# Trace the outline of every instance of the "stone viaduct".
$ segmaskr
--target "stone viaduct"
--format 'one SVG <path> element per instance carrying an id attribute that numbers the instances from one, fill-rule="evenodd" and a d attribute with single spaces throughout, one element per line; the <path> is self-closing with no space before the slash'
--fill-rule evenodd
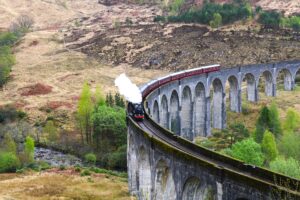
<path id="1" fill-rule="evenodd" d="M 278 79 L 283 80 L 284 90 L 294 90 L 296 74 L 300 71 L 300 61 L 290 61 L 271 64 L 263 64 L 223 68 L 219 71 L 189 77 L 174 81 L 160 87 L 144 98 L 144 105 L 146 112 L 145 121 L 137 122 L 130 118 L 127 119 L 128 125 L 128 150 L 127 155 L 129 188 L 131 193 L 137 195 L 139 199 L 172 200 L 258 200 L 285 199 L 300 199 L 300 181 L 257 167 L 252 166 L 196 145 L 191 142 L 196 136 L 209 136 L 212 128 L 221 129 L 226 128 L 226 98 L 229 98 L 229 107 L 231 111 L 242 112 L 242 92 L 246 92 L 247 100 L 256 103 L 259 99 L 259 82 L 262 81 L 266 96 L 276 96 L 276 91 Z M 147 85 L 141 89 L 146 89 Z"/>

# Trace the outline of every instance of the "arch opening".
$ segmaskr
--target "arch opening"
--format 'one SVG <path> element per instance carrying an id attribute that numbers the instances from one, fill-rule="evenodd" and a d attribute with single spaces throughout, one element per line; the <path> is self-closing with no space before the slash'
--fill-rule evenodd
<path id="1" fill-rule="evenodd" d="M 273 77 L 270 71 L 264 71 L 261 75 L 259 79 L 258 86 L 258 90 L 260 94 L 259 95 L 263 97 L 263 96 L 267 96 L 267 97 L 275 95 L 273 91 Z"/>
<path id="2" fill-rule="evenodd" d="M 295 78 L 295 87 L 300 87 L 300 67 L 296 73 Z"/>
<path id="3" fill-rule="evenodd" d="M 180 125 L 179 108 L 179 100 L 178 93 L 174 90 L 172 93 L 170 101 L 170 127 L 171 131 L 175 133 L 176 135 L 180 135 Z"/>
<path id="4" fill-rule="evenodd" d="M 160 123 L 163 127 L 168 129 L 169 128 L 168 121 L 169 123 L 168 112 L 168 101 L 166 95 L 163 95 L 161 102 L 161 108 Z"/>
<path id="5" fill-rule="evenodd" d="M 193 112 L 192 107 L 192 96 L 190 88 L 187 86 L 185 86 L 182 93 L 182 99 L 181 116 L 180 114 L 181 122 L 181 135 L 186 138 L 190 140 L 193 140 L 192 127 L 192 116 Z"/>
<path id="6" fill-rule="evenodd" d="M 153 107 L 153 115 L 152 116 L 155 122 L 159 123 L 160 120 L 159 115 L 159 109 L 158 102 L 155 100 Z"/>
<path id="7" fill-rule="evenodd" d="M 239 87 L 237 78 L 235 76 L 231 76 L 228 78 L 229 88 L 229 94 L 228 98 L 229 102 L 229 106 L 230 110 L 234 112 L 238 112 L 240 111 L 239 100 Z"/>
<path id="8" fill-rule="evenodd" d="M 190 178 L 189 178 L 184 185 L 182 197 L 182 200 L 200 200 L 202 199 L 201 192 L 201 187 L 200 180 L 198 178 L 194 177 Z"/>
<path id="9" fill-rule="evenodd" d="M 257 100 L 257 96 L 256 83 L 254 75 L 250 73 L 249 73 L 245 75 L 243 81 L 242 88 L 242 92 L 244 89 L 245 84 L 246 86 L 246 99 L 251 102 L 256 102 Z"/>
<path id="10" fill-rule="evenodd" d="M 212 93 L 214 93 L 210 96 L 212 96 L 212 127 L 217 129 L 221 129 L 225 128 L 225 96 L 223 91 L 223 87 L 222 83 L 220 79 L 215 79 L 212 84 L 213 89 Z"/>
<path id="11" fill-rule="evenodd" d="M 285 69 L 283 69 L 278 72 L 276 80 L 277 90 L 282 90 L 291 91 L 293 86 L 292 85 L 292 75 L 289 70 Z"/>
<path id="12" fill-rule="evenodd" d="M 207 136 L 205 135 L 206 129 L 206 103 L 205 88 L 203 84 L 201 82 L 197 84 L 195 90 L 195 103 L 194 107 L 195 117 L 195 122 L 194 126 L 195 136 Z"/>
<path id="13" fill-rule="evenodd" d="M 151 195 L 151 170 L 150 165 L 149 156 L 144 147 L 141 147 L 139 150 L 139 160 L 138 165 L 139 163 L 138 174 L 138 178 L 137 176 L 138 182 L 138 195 L 140 199 L 150 199 Z"/>
<path id="14" fill-rule="evenodd" d="M 161 200 L 173 200 L 177 198 L 176 196 L 177 194 L 175 189 L 175 185 L 171 171 L 167 164 L 164 160 L 160 160 L 157 164 L 155 171 L 155 176 L 154 195 L 154 199 Z"/>

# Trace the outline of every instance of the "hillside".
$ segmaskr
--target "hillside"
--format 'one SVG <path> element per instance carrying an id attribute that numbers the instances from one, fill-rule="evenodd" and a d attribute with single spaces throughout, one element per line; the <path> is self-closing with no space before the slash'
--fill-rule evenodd
<path id="1" fill-rule="evenodd" d="M 91 176 L 82 176 L 70 169 L 62 171 L 54 169 L 44 172 L 36 173 L 36 172 L 21 174 L 0 174 L 0 200 L 14 199 L 31 200 L 69 199 L 104 200 L 116 199 L 121 200 L 130 200 L 134 198 L 128 195 L 127 188 L 127 181 L 120 178 L 103 174 L 95 174 Z"/>

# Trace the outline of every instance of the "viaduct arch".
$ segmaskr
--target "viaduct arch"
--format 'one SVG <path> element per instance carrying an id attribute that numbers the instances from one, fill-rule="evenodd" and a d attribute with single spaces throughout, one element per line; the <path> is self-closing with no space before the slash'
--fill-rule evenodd
<path id="1" fill-rule="evenodd" d="M 128 127 L 128 149 L 127 153 L 129 190 L 132 194 L 136 194 L 138 199 L 169 200 L 204 200 L 208 199 L 217 200 L 278 200 L 287 195 L 294 199 L 300 199 L 300 181 L 258 167 L 252 166 L 196 145 L 191 142 L 196 136 L 209 136 L 212 128 L 222 129 L 226 127 L 226 98 L 229 98 L 229 110 L 241 113 L 242 93 L 246 93 L 247 101 L 255 102 L 259 100 L 259 86 L 263 85 L 263 90 L 267 96 L 276 96 L 277 80 L 281 78 L 284 90 L 294 90 L 296 74 L 300 72 L 300 61 L 292 61 L 271 64 L 250 65 L 223 69 L 219 71 L 189 77 L 174 81 L 164 85 L 154 91 L 145 98 L 144 102 L 147 112 L 144 121 L 137 122 L 130 118 L 127 119 Z"/>

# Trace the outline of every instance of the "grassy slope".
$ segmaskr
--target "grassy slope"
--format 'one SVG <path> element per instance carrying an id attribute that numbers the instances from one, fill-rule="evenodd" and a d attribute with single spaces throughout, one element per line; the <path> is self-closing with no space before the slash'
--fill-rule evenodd
<path id="1" fill-rule="evenodd" d="M 289 107 L 294 108 L 299 114 L 300 112 L 300 103 L 299 99 L 300 95 L 300 88 L 298 85 L 294 91 L 289 91 L 277 90 L 277 96 L 276 98 L 272 97 L 267 97 L 263 94 L 265 93 L 260 93 L 260 98 L 259 102 L 255 103 L 251 103 L 246 101 L 245 92 L 243 92 L 243 101 L 242 101 L 250 111 L 248 114 L 247 114 L 228 112 L 227 119 L 228 124 L 239 122 L 244 124 L 251 132 L 255 129 L 255 124 L 259 114 L 259 112 L 262 106 L 266 105 L 270 105 L 273 100 L 278 105 L 280 117 L 283 121 L 285 118 L 286 112 Z M 227 105 L 229 105 L 229 102 L 227 102 Z"/>
<path id="2" fill-rule="evenodd" d="M 69 169 L 64 171 L 52 170 L 39 173 L 17 174 L 0 174 L 0 200 L 9 199 L 35 200 L 62 199 L 67 200 L 71 199 L 94 200 L 113 200 L 111 199 L 120 200 L 129 200 L 135 198 L 128 196 L 128 191 L 127 180 L 118 177 L 101 174 L 94 174 L 91 176 L 82 177 L 77 173 Z"/>

